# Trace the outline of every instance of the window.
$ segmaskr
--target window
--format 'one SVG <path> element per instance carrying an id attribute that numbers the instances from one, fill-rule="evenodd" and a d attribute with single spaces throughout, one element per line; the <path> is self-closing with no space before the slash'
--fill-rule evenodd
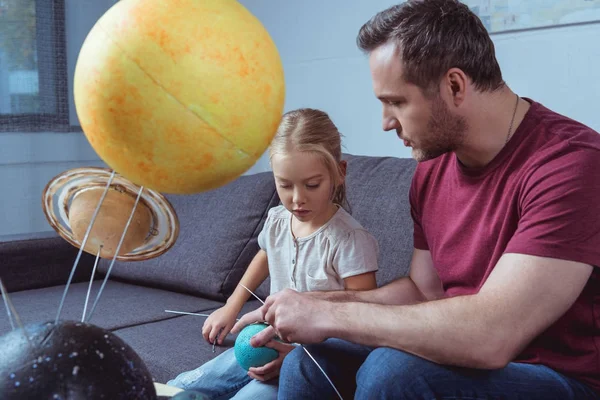
<path id="1" fill-rule="evenodd" d="M 0 0 L 0 131 L 69 131 L 67 68 L 66 57 L 64 0 Z"/>

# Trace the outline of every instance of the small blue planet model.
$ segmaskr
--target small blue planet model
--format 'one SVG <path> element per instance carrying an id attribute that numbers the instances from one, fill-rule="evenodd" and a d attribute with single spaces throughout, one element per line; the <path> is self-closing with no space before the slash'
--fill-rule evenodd
<path id="1" fill-rule="evenodd" d="M 274 360 L 278 357 L 278 352 L 272 348 L 264 347 L 252 347 L 250 340 L 254 335 L 265 329 L 269 325 L 262 323 L 256 323 L 247 326 L 240 332 L 236 339 L 234 347 L 234 353 L 237 360 L 241 367 L 247 370 L 252 367 L 260 367 Z"/>

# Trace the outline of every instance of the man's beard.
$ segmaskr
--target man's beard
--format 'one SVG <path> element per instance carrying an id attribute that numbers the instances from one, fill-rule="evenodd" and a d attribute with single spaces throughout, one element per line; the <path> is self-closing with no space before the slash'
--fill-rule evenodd
<path id="1" fill-rule="evenodd" d="M 412 157 L 418 162 L 430 160 L 438 157 L 445 153 L 455 151 L 464 141 L 468 125 L 464 117 L 454 116 L 438 94 L 432 101 L 431 117 L 428 122 L 427 129 L 424 136 L 418 143 L 419 148 L 413 148 L 412 153 Z"/>

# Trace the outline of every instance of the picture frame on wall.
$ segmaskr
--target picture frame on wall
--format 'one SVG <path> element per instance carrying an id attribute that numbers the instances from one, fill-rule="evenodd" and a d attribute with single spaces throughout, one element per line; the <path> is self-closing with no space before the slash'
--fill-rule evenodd
<path id="1" fill-rule="evenodd" d="M 496 33 L 537 29 L 600 22 L 600 0 L 470 0 L 462 0 L 473 12 L 477 14 L 490 34 Z"/>

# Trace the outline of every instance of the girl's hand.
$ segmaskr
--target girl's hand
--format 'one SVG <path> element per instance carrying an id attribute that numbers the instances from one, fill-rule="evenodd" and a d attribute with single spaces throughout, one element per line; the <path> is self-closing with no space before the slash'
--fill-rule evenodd
<path id="1" fill-rule="evenodd" d="M 230 305 L 226 305 L 212 312 L 209 317 L 205 321 L 202 330 L 202 335 L 209 343 L 213 344 L 217 338 L 218 344 L 221 345 L 224 339 L 230 331 L 236 320 L 237 313 Z"/>
<path id="2" fill-rule="evenodd" d="M 268 363 L 261 367 L 251 367 L 248 372 L 249 377 L 262 381 L 267 381 L 276 377 L 279 375 L 281 366 L 286 355 L 297 346 L 284 343 L 274 340 L 272 340 L 265 344 L 265 347 L 269 347 L 275 349 L 279 354 L 278 358 Z"/>

